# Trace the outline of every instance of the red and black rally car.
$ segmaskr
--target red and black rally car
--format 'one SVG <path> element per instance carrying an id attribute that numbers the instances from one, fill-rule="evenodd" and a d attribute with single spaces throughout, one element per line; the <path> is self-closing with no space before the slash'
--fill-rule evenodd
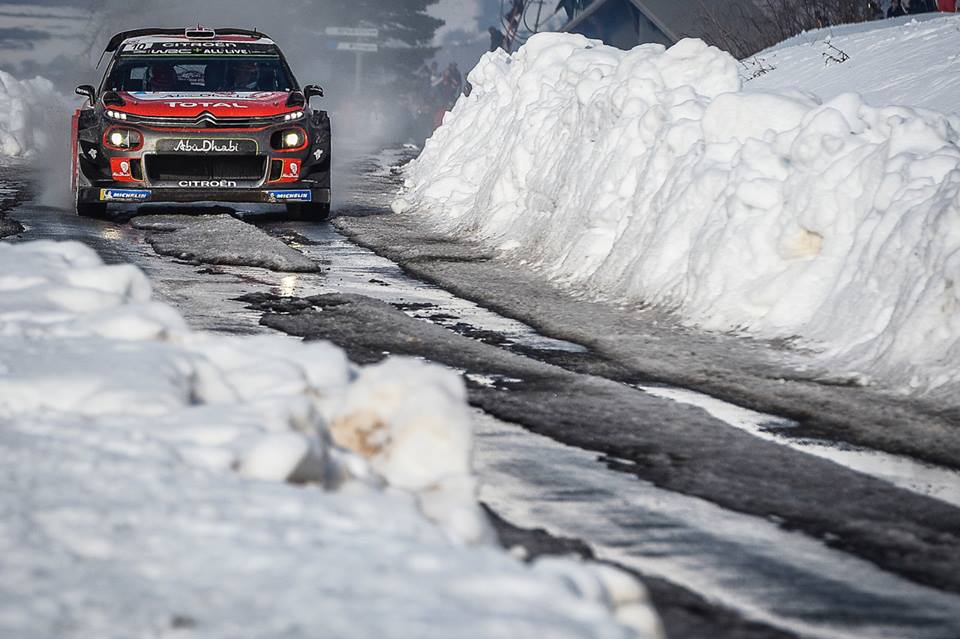
<path id="1" fill-rule="evenodd" d="M 145 29 L 120 33 L 111 39 L 105 52 L 113 54 L 99 89 L 87 84 L 77 87 L 77 93 L 90 99 L 73 116 L 73 174 L 77 213 L 81 215 L 103 215 L 109 203 L 180 202 L 252 202 L 284 204 L 292 215 L 319 219 L 327 217 L 330 205 L 331 132 L 327 112 L 310 109 L 310 97 L 324 95 L 316 84 L 300 87 L 276 44 L 265 35 L 248 29 L 186 29 Z"/>

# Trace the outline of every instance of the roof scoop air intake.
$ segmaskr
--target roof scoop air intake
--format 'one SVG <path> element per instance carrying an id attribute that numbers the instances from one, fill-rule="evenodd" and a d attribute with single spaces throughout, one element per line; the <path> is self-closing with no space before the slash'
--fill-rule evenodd
<path id="1" fill-rule="evenodd" d="M 215 31 L 198 25 L 196 28 L 189 28 L 185 30 L 185 37 L 189 39 L 200 39 L 205 40 L 214 39 L 216 35 Z"/>

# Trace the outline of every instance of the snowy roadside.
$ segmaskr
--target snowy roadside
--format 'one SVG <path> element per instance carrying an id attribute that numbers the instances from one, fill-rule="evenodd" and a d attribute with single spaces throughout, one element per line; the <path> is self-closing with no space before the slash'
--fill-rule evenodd
<path id="1" fill-rule="evenodd" d="M 960 158 L 958 117 L 903 107 L 872 107 L 851 93 L 822 104 L 806 93 L 742 93 L 736 60 L 720 51 L 689 39 L 668 50 L 652 44 L 626 52 L 568 34 L 541 34 L 512 57 L 489 53 L 469 76 L 475 92 L 460 101 L 406 172 L 407 187 L 394 209 L 422 211 L 443 233 L 480 239 L 519 266 L 533 268 L 584 296 L 671 308 L 689 324 L 715 331 L 742 331 L 765 338 L 802 337 L 805 344 L 822 352 L 821 364 L 904 392 L 949 398 L 960 388 L 960 317 L 954 311 L 960 302 L 953 278 L 960 254 Z"/>
<path id="2" fill-rule="evenodd" d="M 935 110 L 945 113 L 960 114 L 960 102 L 957 98 L 960 87 L 960 17 L 931 13 L 858 24 L 841 25 L 802 33 L 743 61 L 741 71 L 747 91 L 781 91 L 795 89 L 814 93 L 822 99 L 831 99 L 847 92 L 857 92 L 869 105 L 880 106 L 891 104 Z"/>
<path id="3" fill-rule="evenodd" d="M 360 370 L 350 365 L 341 351 L 326 343 L 300 344 L 281 337 L 225 337 L 191 332 L 174 309 L 152 300 L 146 276 L 130 265 L 105 266 L 91 249 L 77 243 L 0 244 L 0 463 L 4 469 L 0 502 L 0 572 L 0 635 L 33 637 L 236 636 L 450 637 L 454 636 L 657 637 L 657 624 L 641 586 L 611 569 L 555 559 L 525 565 L 489 544 L 492 532 L 476 501 L 470 457 L 472 438 L 462 384 L 454 373 L 416 361 L 396 359 Z"/>

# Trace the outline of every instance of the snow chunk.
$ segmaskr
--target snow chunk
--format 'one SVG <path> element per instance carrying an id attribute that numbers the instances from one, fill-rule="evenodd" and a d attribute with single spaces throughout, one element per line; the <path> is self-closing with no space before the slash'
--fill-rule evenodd
<path id="1" fill-rule="evenodd" d="M 741 91 L 734 58 L 697 40 L 684 40 L 670 49 L 644 44 L 627 53 L 569 33 L 536 35 L 516 54 L 488 53 L 469 76 L 475 91 L 459 102 L 405 173 L 406 187 L 396 208 L 425 211 L 441 230 L 511 249 L 504 257 L 521 260 L 565 285 L 601 298 L 655 304 L 678 311 L 688 322 L 713 330 L 747 330 L 764 337 L 803 336 L 832 366 L 869 375 L 909 391 L 952 397 L 960 388 L 960 296 L 956 284 L 960 253 L 960 120 L 934 112 L 895 106 L 870 107 L 857 93 L 838 93 L 825 102 L 801 91 Z"/>
<path id="2" fill-rule="evenodd" d="M 228 337 L 190 332 L 175 310 L 151 300 L 147 279 L 131 266 L 105 266 L 91 249 L 76 243 L 39 242 L 0 246 L 0 547 L 0 636 L 73 636 L 162 636 L 191 630 L 211 638 L 298 636 L 428 637 L 553 636 L 620 639 L 658 637 L 601 588 L 570 589 L 567 575 L 591 569 L 561 559 L 552 573 L 529 567 L 489 544 L 491 531 L 476 501 L 476 481 L 471 466 L 472 441 L 462 382 L 451 372 L 420 362 L 399 359 L 356 371 L 340 350 L 327 343 L 303 344 L 282 336 Z"/>

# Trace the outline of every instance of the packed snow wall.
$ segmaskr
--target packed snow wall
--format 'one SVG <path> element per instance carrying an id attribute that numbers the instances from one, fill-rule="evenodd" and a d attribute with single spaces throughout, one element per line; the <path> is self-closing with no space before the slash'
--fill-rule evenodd
<path id="1" fill-rule="evenodd" d="M 960 270 L 960 120 L 939 113 L 893 106 L 874 109 L 854 94 L 843 94 L 825 103 L 806 93 L 742 93 L 736 59 L 698 40 L 685 40 L 668 49 L 646 44 L 626 52 L 571 34 L 540 34 L 511 57 L 502 52 L 487 54 L 469 76 L 474 92 L 460 101 L 406 172 L 406 187 L 394 209 L 416 208 L 430 214 L 441 229 L 463 236 L 479 237 L 564 284 L 599 298 L 646 302 L 676 311 L 685 321 L 713 330 L 745 330 L 761 336 L 800 336 L 821 348 L 831 364 L 882 377 L 904 390 L 948 393 L 960 386 L 960 296 L 956 284 Z"/>
<path id="2" fill-rule="evenodd" d="M 146 275 L 130 264 L 105 265 L 92 249 L 78 242 L 0 243 L 0 538 L 0 637 L 107 637 L 192 635 L 215 638 L 301 636 L 482 638 L 537 636 L 624 639 L 657 639 L 663 636 L 642 584 L 617 569 L 555 557 L 526 564 L 499 549 L 475 495 L 470 417 L 463 383 L 455 371 L 401 357 L 363 368 L 352 365 L 341 350 L 326 342 L 303 342 L 279 335 L 229 336 L 191 331 L 173 308 L 153 299 Z"/>

